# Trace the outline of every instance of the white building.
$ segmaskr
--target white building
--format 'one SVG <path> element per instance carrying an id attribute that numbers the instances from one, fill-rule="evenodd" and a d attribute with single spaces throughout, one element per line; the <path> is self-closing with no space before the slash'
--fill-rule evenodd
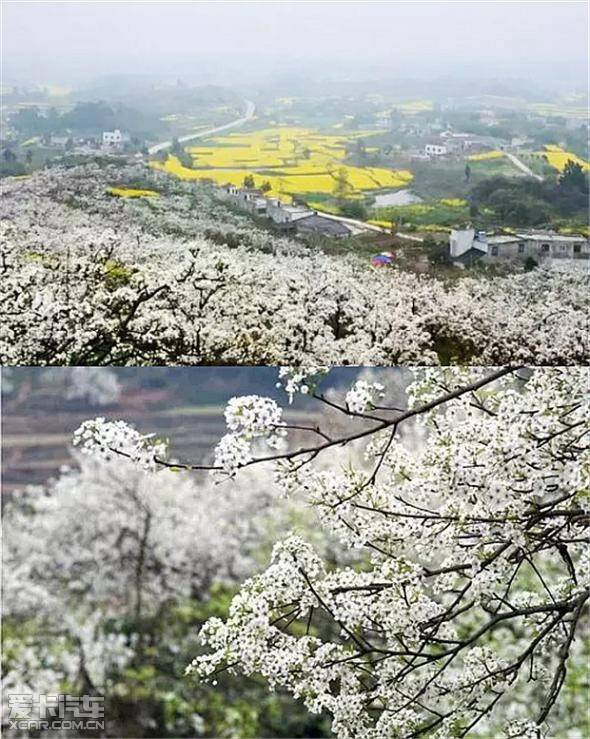
<path id="1" fill-rule="evenodd" d="M 124 135 L 118 128 L 113 131 L 104 131 L 102 135 L 102 144 L 103 148 L 113 149 L 117 149 L 121 148 L 125 139 Z"/>
<path id="2" fill-rule="evenodd" d="M 249 212 L 255 215 L 266 215 L 267 201 L 261 190 L 250 188 L 240 188 L 229 183 L 220 187 L 217 191 L 220 198 L 229 202 L 236 207 Z"/>
<path id="3" fill-rule="evenodd" d="M 525 261 L 530 258 L 539 264 L 549 265 L 555 263 L 587 269 L 590 265 L 590 245 L 588 239 L 580 235 L 567 235 L 549 231 L 524 230 L 509 234 L 488 234 L 477 232 L 472 228 L 451 230 L 449 245 L 449 251 L 451 258 L 462 264 L 471 263 L 477 258 L 482 258 L 489 263 Z"/>
<path id="4" fill-rule="evenodd" d="M 443 156 L 447 154 L 448 150 L 446 145 L 440 144 L 431 143 L 426 145 L 424 151 L 426 155 L 430 157 L 437 156 Z"/>
<path id="5" fill-rule="evenodd" d="M 485 233 L 471 228 L 465 229 L 455 229 L 451 230 L 449 238 L 449 248 L 450 256 L 457 265 L 464 266 L 472 263 L 487 254 L 487 246 Z"/>
<path id="6" fill-rule="evenodd" d="M 279 199 L 269 198 L 267 201 L 266 213 L 276 224 L 287 224 L 292 223 L 301 218 L 304 218 L 314 214 L 314 211 L 301 206 L 289 205 L 283 204 Z"/>
<path id="7" fill-rule="evenodd" d="M 517 233 L 518 240 L 517 251 L 520 258 L 532 257 L 538 261 L 551 260 L 590 260 L 590 245 L 588 239 L 580 235 L 568 235 L 547 231 L 527 231 Z"/>
<path id="8" fill-rule="evenodd" d="M 216 189 L 218 197 L 232 205 L 259 217 L 266 217 L 286 231 L 295 231 L 302 234 L 317 234 L 332 237 L 341 237 L 348 236 L 353 232 L 352 228 L 338 221 L 319 214 L 305 206 L 284 204 L 279 198 L 265 198 L 261 190 L 248 188 L 241 188 L 228 183 Z"/>
<path id="9" fill-rule="evenodd" d="M 239 207 L 255 215 L 262 215 L 266 214 L 267 206 L 267 200 L 263 195 L 262 191 L 257 189 L 244 188 L 239 190 L 237 196 L 237 203 Z"/>
<path id="10" fill-rule="evenodd" d="M 221 199 L 226 200 L 237 199 L 239 191 L 239 188 L 231 183 L 228 183 L 218 188 L 218 194 Z"/>

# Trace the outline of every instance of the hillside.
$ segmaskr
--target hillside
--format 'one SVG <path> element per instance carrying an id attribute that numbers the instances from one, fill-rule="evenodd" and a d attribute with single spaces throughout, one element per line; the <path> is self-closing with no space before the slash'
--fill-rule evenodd
<path id="1" fill-rule="evenodd" d="M 28 178 L 7 180 L 2 197 L 3 241 L 2 320 L 0 355 L 3 364 L 298 364 L 308 362 L 348 364 L 436 363 L 457 361 L 488 364 L 514 362 L 557 363 L 588 362 L 587 307 L 587 276 L 544 271 L 498 277 L 480 275 L 447 281 L 392 269 L 376 269 L 353 255 L 328 256 L 301 239 L 282 236 L 219 203 L 211 186 L 181 182 L 138 164 L 119 162 L 42 170 Z"/>

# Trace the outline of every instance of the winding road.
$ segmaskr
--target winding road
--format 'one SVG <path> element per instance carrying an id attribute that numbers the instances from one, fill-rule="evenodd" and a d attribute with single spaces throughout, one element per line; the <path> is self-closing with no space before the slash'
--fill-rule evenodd
<path id="1" fill-rule="evenodd" d="M 246 100 L 246 110 L 244 116 L 234 120 L 226 124 L 195 133 L 186 135 L 178 138 L 179 143 L 185 143 L 198 138 L 204 138 L 229 129 L 240 126 L 253 118 L 255 110 L 255 105 L 252 101 Z M 155 154 L 172 146 L 172 140 L 168 140 L 149 147 L 148 152 L 150 155 Z"/>

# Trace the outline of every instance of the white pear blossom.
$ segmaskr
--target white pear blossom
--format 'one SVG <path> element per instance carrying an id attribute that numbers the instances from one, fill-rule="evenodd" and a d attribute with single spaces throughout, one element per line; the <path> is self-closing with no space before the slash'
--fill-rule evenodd
<path id="1" fill-rule="evenodd" d="M 378 399 L 384 397 L 384 386 L 378 382 L 370 383 L 364 380 L 358 380 L 350 389 L 347 393 L 346 398 L 346 403 L 350 411 L 354 413 L 362 413 L 373 408 Z"/>
<path id="2" fill-rule="evenodd" d="M 275 401 L 269 398 L 253 395 L 234 397 L 228 403 L 225 410 L 226 423 L 229 431 L 246 439 L 251 439 L 262 436 L 268 437 L 276 434 L 281 430 L 282 410 Z"/>
<path id="3" fill-rule="evenodd" d="M 205 601 L 213 585 L 231 585 L 249 576 L 258 567 L 257 558 L 270 526 L 284 529 L 292 513 L 287 500 L 277 506 L 272 484 L 260 468 L 242 474 L 239 485 L 228 481 L 219 486 L 207 476 L 196 479 L 183 472 L 141 470 L 130 460 L 117 455 L 108 460 L 95 451 L 92 455 L 75 452 L 71 465 L 43 487 L 28 487 L 5 501 L 3 509 L 3 568 L 2 611 L 5 634 L 3 642 L 3 710 L 7 711 L 9 693 L 55 694 L 64 692 L 64 683 L 77 690 L 104 695 L 108 716 L 108 701 L 114 697 L 113 674 L 120 686 L 127 668 L 141 663 L 141 623 L 153 623 L 170 604 Z M 24 625 L 16 639 L 14 624 Z M 82 668 L 86 683 L 80 684 Z"/>
<path id="4" fill-rule="evenodd" d="M 163 460 L 166 455 L 166 444 L 155 439 L 153 434 L 142 434 L 122 420 L 109 421 L 101 417 L 85 422 L 74 432 L 74 445 L 78 445 L 84 454 L 97 454 L 107 460 L 113 459 L 117 454 L 128 458 L 144 470 L 154 470 L 156 466 L 156 460 Z"/>
<path id="5" fill-rule="evenodd" d="M 292 403 L 295 394 L 299 393 L 306 395 L 314 391 L 316 386 L 321 379 L 329 370 L 329 366 L 305 366 L 301 367 L 279 367 L 279 380 L 276 387 L 283 388 L 289 397 L 289 403 Z"/>
<path id="6" fill-rule="evenodd" d="M 234 473 L 238 468 L 247 464 L 252 461 L 253 457 L 250 441 L 238 435 L 230 433 L 223 436 L 215 448 L 214 465 L 229 473 Z"/>

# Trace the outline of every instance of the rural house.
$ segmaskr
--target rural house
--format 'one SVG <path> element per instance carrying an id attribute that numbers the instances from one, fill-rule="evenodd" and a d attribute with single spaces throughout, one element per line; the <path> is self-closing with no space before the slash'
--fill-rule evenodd
<path id="1" fill-rule="evenodd" d="M 124 143 L 128 138 L 118 128 L 113 131 L 104 131 L 102 134 L 102 147 L 106 149 L 121 149 Z"/>
<path id="2" fill-rule="evenodd" d="M 254 215 L 266 215 L 267 200 L 264 197 L 262 191 L 254 188 L 240 188 L 230 183 L 228 183 L 217 189 L 218 196 L 223 200 L 228 201 L 233 205 Z"/>
<path id="3" fill-rule="evenodd" d="M 447 154 L 448 150 L 445 144 L 437 143 L 429 143 L 425 145 L 424 154 L 431 157 L 443 156 Z"/>
<path id="4" fill-rule="evenodd" d="M 262 215 L 266 214 L 267 205 L 267 201 L 264 197 L 262 191 L 257 189 L 244 188 L 238 191 L 237 196 L 238 206 L 254 215 Z"/>
<path id="5" fill-rule="evenodd" d="M 540 264 L 550 265 L 554 263 L 569 267 L 581 267 L 587 270 L 590 266 L 590 245 L 588 239 L 580 235 L 564 235 L 552 231 L 532 230 L 522 230 L 512 233 L 488 234 L 480 231 L 476 232 L 473 228 L 451 230 L 449 242 L 449 254 L 454 263 L 463 266 L 481 258 L 487 263 L 514 262 L 523 262 L 530 258 Z"/>
<path id="6" fill-rule="evenodd" d="M 303 205 L 292 205 L 284 204 L 279 198 L 265 198 L 261 190 L 248 188 L 240 188 L 230 183 L 217 188 L 218 197 L 240 209 L 255 215 L 267 217 L 282 229 L 303 234 L 322 234 L 328 236 L 340 237 L 350 235 L 351 229 L 343 223 L 335 219 L 323 216 Z"/>
<path id="7" fill-rule="evenodd" d="M 269 198 L 267 201 L 267 207 L 266 211 L 269 218 L 276 224 L 289 224 L 306 217 L 313 215 L 313 211 L 303 206 L 291 205 L 286 205 L 276 198 Z"/>

